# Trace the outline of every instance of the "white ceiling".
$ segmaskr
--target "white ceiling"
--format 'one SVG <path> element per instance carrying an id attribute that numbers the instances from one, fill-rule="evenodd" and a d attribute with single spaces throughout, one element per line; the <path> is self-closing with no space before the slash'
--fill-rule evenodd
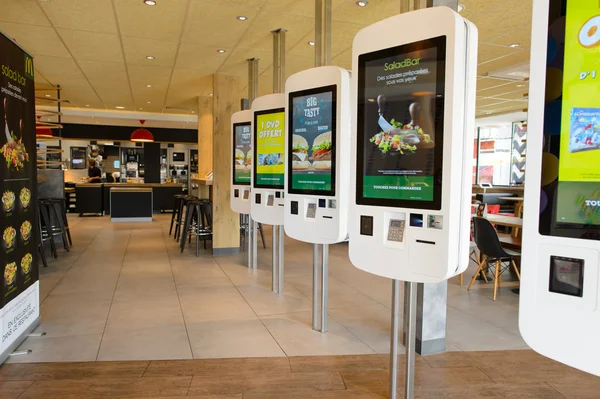
<path id="1" fill-rule="evenodd" d="M 197 98 L 211 95 L 213 73 L 233 74 L 240 77 L 240 97 L 246 96 L 248 58 L 259 58 L 259 95 L 270 93 L 272 89 L 272 30 L 286 28 L 286 76 L 313 66 L 314 48 L 306 43 L 314 38 L 314 0 L 157 0 L 158 6 L 147 6 L 140 0 L 0 0 L 0 28 L 35 56 L 36 85 L 62 85 L 62 97 L 69 100 L 65 107 L 113 110 L 119 105 L 130 111 L 175 114 L 189 114 L 197 108 Z M 465 7 L 462 14 L 478 26 L 480 38 L 478 78 L 478 116 L 510 112 L 526 108 L 527 83 L 504 77 L 489 77 L 515 67 L 526 72 L 529 53 L 531 14 L 531 0 L 460 0 Z M 351 69 L 351 45 L 354 35 L 363 27 L 400 12 L 400 0 L 371 0 L 367 7 L 358 7 L 353 0 L 333 0 L 332 52 L 333 64 Z M 248 21 L 239 21 L 236 17 L 242 15 L 248 17 Z M 515 43 L 520 45 L 515 48 L 509 46 Z M 155 60 L 145 59 L 151 55 Z"/>

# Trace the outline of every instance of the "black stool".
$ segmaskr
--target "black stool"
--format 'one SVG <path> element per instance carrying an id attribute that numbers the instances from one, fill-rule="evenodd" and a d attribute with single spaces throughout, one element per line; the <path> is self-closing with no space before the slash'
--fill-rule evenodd
<path id="1" fill-rule="evenodd" d="M 42 200 L 38 201 L 39 217 L 40 244 L 42 251 L 44 251 L 43 246 L 44 242 L 50 241 L 51 255 L 55 258 L 57 258 L 57 254 L 56 247 L 54 239 L 54 235 L 52 233 L 52 225 L 50 219 L 49 212 L 47 204 L 46 205 Z M 45 260 L 45 252 L 43 258 Z"/>
<path id="2" fill-rule="evenodd" d="M 191 241 L 191 235 L 196 235 L 196 256 L 199 256 L 199 241 L 201 237 L 204 243 L 204 249 L 206 249 L 206 240 L 212 240 L 212 203 L 207 200 L 189 199 L 187 202 L 185 220 L 181 237 L 180 247 L 183 254 L 188 237 Z"/>
<path id="3" fill-rule="evenodd" d="M 62 236 L 64 247 L 67 252 L 70 252 L 69 241 L 69 235 L 66 229 L 64 219 L 65 218 L 63 202 L 61 199 L 42 199 L 39 201 L 41 206 L 47 213 L 48 217 L 46 227 L 47 233 L 53 236 Z M 56 258 L 56 251 L 55 256 Z"/>
<path id="4" fill-rule="evenodd" d="M 193 200 L 198 200 L 198 198 L 194 196 L 190 195 L 184 195 L 183 199 L 181 200 L 179 209 L 178 214 L 176 219 L 176 223 L 174 237 L 177 242 L 181 237 L 182 228 L 185 223 L 185 221 L 187 206 L 188 201 Z"/>
<path id="5" fill-rule="evenodd" d="M 179 224 L 181 219 L 181 213 L 182 209 L 183 201 L 186 196 L 186 195 L 182 194 L 178 194 L 174 196 L 174 201 L 171 220 L 170 225 L 169 235 L 173 234 L 172 233 L 174 223 L 176 220 L 178 225 Z M 177 228 L 176 226 L 176 230 L 177 232 Z"/>

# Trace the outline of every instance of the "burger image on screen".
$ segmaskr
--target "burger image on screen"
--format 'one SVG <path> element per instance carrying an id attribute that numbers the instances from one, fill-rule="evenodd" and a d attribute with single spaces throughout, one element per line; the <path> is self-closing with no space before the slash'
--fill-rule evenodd
<path id="1" fill-rule="evenodd" d="M 245 163 L 245 167 L 247 170 L 251 170 L 252 162 L 252 151 L 248 151 L 247 155 L 246 156 Z"/>
<path id="2" fill-rule="evenodd" d="M 292 170 L 303 170 L 308 169 L 311 165 L 308 159 L 308 143 L 305 138 L 299 135 L 293 135 L 292 160 Z"/>
<path id="3" fill-rule="evenodd" d="M 245 160 L 245 155 L 243 151 L 239 149 L 236 149 L 235 158 L 235 169 L 238 170 L 244 170 L 245 168 L 245 164 L 244 166 Z"/>
<path id="4" fill-rule="evenodd" d="M 317 170 L 330 170 L 331 166 L 332 154 L 331 155 L 332 147 L 332 134 L 330 131 L 321 134 L 314 139 L 312 150 L 312 155 L 310 159 L 313 160 L 313 167 Z"/>

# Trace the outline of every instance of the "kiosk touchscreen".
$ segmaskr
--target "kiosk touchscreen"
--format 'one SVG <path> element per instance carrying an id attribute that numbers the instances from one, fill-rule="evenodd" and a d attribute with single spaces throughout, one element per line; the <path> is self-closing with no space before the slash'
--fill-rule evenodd
<path id="1" fill-rule="evenodd" d="M 243 214 L 250 214 L 250 209 L 251 178 L 252 162 L 253 156 L 251 143 L 252 139 L 251 134 L 251 126 L 253 114 L 251 110 L 244 110 L 233 114 L 231 119 L 232 145 L 232 150 L 231 154 L 232 164 L 231 193 L 231 207 L 233 211 Z"/>
<path id="2" fill-rule="evenodd" d="M 356 267 L 375 274 L 394 279 L 415 282 L 439 282 L 464 271 L 468 264 L 471 179 L 472 170 L 471 159 L 474 124 L 477 36 L 477 29 L 448 7 L 434 7 L 394 16 L 363 29 L 356 36 L 353 45 L 353 96 L 354 106 L 352 152 L 356 173 L 351 180 L 353 197 L 349 215 L 349 257 Z M 402 35 L 398 34 L 398 26 L 402 26 Z"/>
<path id="3" fill-rule="evenodd" d="M 350 159 L 350 75 L 348 71 L 338 67 L 326 66 L 303 71 L 289 77 L 286 83 L 287 106 L 286 113 L 286 158 L 285 207 L 284 228 L 288 236 L 306 242 L 318 244 L 329 244 L 343 241 L 347 236 L 347 220 L 349 197 Z"/>
<path id="4" fill-rule="evenodd" d="M 522 336 L 532 349 L 555 360 L 596 375 L 600 375 L 600 312 L 599 308 L 600 226 L 600 68 L 598 62 L 598 52 L 600 48 L 600 8 L 596 0 L 535 0 L 533 14 L 538 16 L 533 23 L 527 146 L 521 287 L 520 296 L 519 326 Z"/>
<path id="5" fill-rule="evenodd" d="M 251 177 L 251 214 L 253 219 L 260 223 L 275 225 L 283 225 L 284 219 L 284 186 L 285 164 L 285 94 L 279 93 L 262 96 L 255 99 L 252 104 L 253 119 L 252 126 L 252 133 L 253 165 Z"/>

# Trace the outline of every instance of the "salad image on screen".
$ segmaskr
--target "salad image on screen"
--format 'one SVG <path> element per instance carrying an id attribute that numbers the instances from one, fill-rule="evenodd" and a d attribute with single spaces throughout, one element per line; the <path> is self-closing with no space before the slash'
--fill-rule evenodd
<path id="1" fill-rule="evenodd" d="M 337 85 L 323 87 L 290 93 L 289 106 L 292 112 L 289 119 L 288 134 L 292 136 L 288 143 L 288 149 L 292 155 L 288 168 L 291 172 L 288 176 L 289 189 L 291 193 L 298 194 L 335 195 L 335 126 Z"/>
<path id="2" fill-rule="evenodd" d="M 438 209 L 441 198 L 441 172 L 443 133 L 443 108 L 445 57 L 445 36 L 360 55 L 359 60 L 358 126 L 357 183 L 357 199 L 359 203 L 375 205 L 404 206 L 402 201 L 407 201 L 406 206 Z"/>
<path id="3" fill-rule="evenodd" d="M 596 150 L 600 149 L 600 109 L 588 109 L 574 108 L 572 111 L 570 130 L 570 152 L 576 152 L 590 150 Z"/>

